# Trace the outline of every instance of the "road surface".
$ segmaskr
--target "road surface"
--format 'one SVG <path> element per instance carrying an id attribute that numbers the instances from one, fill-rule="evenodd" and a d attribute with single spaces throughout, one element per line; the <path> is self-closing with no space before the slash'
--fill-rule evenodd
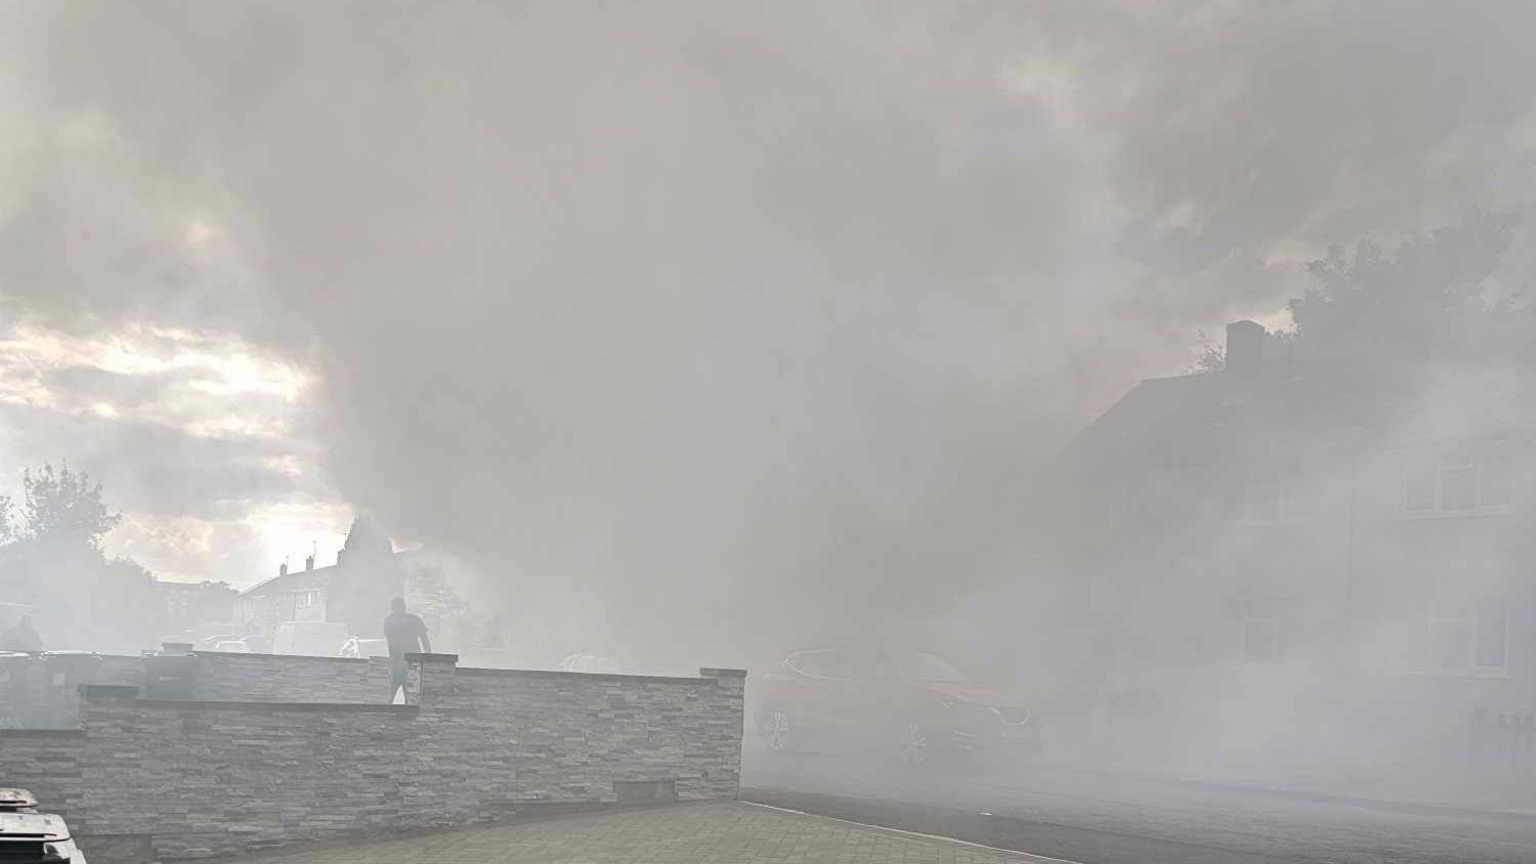
<path id="1" fill-rule="evenodd" d="M 1043 764 L 1008 769 L 933 771 L 876 770 L 824 757 L 769 758 L 763 753 L 745 764 L 743 798 L 782 807 L 860 822 L 958 838 L 977 843 L 1089 864 L 1446 864 L 1533 864 L 1536 860 L 1536 815 L 1368 802 L 1126 777 Z"/>

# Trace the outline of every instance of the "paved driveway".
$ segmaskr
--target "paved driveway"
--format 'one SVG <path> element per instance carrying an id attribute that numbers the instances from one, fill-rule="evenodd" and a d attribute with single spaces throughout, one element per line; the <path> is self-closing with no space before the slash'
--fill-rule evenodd
<path id="1" fill-rule="evenodd" d="M 239 859 L 240 864 L 414 864 L 425 861 L 453 861 L 468 864 L 499 864 L 503 862 L 540 862 L 546 864 L 797 864 L 886 864 L 1008 864 L 1048 860 L 994 851 L 957 842 L 871 828 L 739 802 L 712 802 L 655 808 L 553 817 L 530 822 L 443 832 L 411 838 Z"/>

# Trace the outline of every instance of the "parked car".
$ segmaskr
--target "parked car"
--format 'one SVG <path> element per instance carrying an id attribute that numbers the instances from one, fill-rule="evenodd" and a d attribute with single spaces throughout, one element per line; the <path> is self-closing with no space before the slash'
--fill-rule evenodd
<path id="1" fill-rule="evenodd" d="M 12 811 L 0 811 L 0 861 L 22 864 L 86 864 L 86 859 L 74 844 L 65 821 L 58 815 L 34 812 L 30 808 Z"/>
<path id="2" fill-rule="evenodd" d="M 777 752 L 855 753 L 891 757 L 913 766 L 969 754 L 1034 754 L 1041 748 L 1040 725 L 1025 698 L 976 682 L 949 662 L 932 653 L 821 649 L 796 652 L 753 683 L 758 696 L 754 723 L 767 750 Z"/>
<path id="3" fill-rule="evenodd" d="M 389 652 L 387 640 L 381 639 L 364 639 L 356 637 L 349 637 L 340 650 L 339 656 L 348 658 L 359 659 L 374 657 L 389 657 Z"/>
<path id="4" fill-rule="evenodd" d="M 29 790 L 12 787 L 0 787 L 0 812 L 35 812 L 37 801 L 35 797 Z"/>
<path id="5" fill-rule="evenodd" d="M 287 621 L 279 624 L 274 637 L 272 652 L 278 654 L 322 656 L 337 656 L 350 637 L 345 623 L 337 622 L 312 621 Z"/>
<path id="6" fill-rule="evenodd" d="M 624 671 L 617 661 L 605 655 L 589 653 L 579 653 L 569 655 L 562 659 L 558 666 L 560 671 L 600 674 L 624 674 Z"/>
<path id="7" fill-rule="evenodd" d="M 249 646 L 244 640 L 238 639 L 216 641 L 210 650 L 217 652 L 242 653 L 252 653 Z"/>
<path id="8" fill-rule="evenodd" d="M 240 637 L 234 634 L 217 634 L 197 638 L 192 643 L 192 650 L 197 651 L 206 651 L 219 650 L 215 647 L 222 642 L 240 641 Z"/>

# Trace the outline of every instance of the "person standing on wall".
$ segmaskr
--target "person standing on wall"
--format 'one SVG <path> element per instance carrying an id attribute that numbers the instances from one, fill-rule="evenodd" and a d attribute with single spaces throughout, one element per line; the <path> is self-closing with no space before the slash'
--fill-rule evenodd
<path id="1" fill-rule="evenodd" d="M 405 658 L 408 653 L 430 653 L 432 649 L 425 624 L 419 616 L 407 613 L 403 598 L 395 597 L 391 602 L 392 613 L 383 621 L 383 631 L 387 642 L 391 660 L 391 699 L 397 699 L 406 683 L 408 674 L 408 665 Z"/>
<path id="2" fill-rule="evenodd" d="M 40 636 L 33 627 L 31 615 L 22 615 L 17 625 L 4 633 L 0 638 L 0 650 L 26 652 L 40 652 L 45 648 Z"/>

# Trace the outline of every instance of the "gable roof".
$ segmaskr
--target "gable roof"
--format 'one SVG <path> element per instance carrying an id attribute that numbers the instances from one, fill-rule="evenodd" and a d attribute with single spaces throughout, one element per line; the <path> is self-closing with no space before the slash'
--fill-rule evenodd
<path id="1" fill-rule="evenodd" d="M 347 557 L 341 563 L 305 570 L 292 571 L 284 575 L 274 576 L 240 593 L 242 597 L 257 598 L 270 595 L 322 589 L 346 590 L 346 586 L 359 579 L 374 579 L 390 573 L 399 574 L 404 572 L 403 568 L 420 561 L 417 551 L 409 550 L 384 555 L 365 556 L 358 559 Z"/>
<path id="2" fill-rule="evenodd" d="M 1098 457 L 1135 448 L 1137 443 L 1169 435 L 1189 423 L 1191 417 L 1207 415 L 1219 404 L 1223 388 L 1219 386 L 1216 372 L 1143 380 L 1075 436 L 1066 447 L 1065 455 L 1091 455 Z"/>
<path id="3" fill-rule="evenodd" d="M 307 570 L 292 571 L 284 575 L 275 576 L 242 592 L 240 596 L 250 598 L 258 598 L 269 595 L 291 593 L 328 588 L 336 567 L 333 565 Z"/>

